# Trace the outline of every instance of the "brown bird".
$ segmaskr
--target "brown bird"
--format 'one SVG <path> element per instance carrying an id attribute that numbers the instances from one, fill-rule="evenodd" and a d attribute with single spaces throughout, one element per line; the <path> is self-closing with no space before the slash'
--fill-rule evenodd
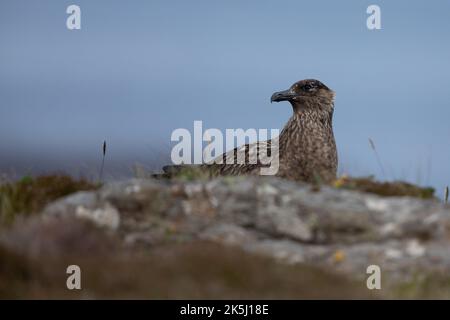
<path id="1" fill-rule="evenodd" d="M 287 90 L 274 93 L 271 98 L 271 102 L 289 101 L 293 108 L 293 114 L 277 138 L 271 140 L 258 142 L 244 145 L 228 152 L 215 159 L 213 163 L 209 163 L 198 166 L 192 165 L 164 166 L 164 177 L 171 177 L 188 168 L 199 168 L 211 176 L 226 175 L 252 175 L 261 174 L 261 169 L 268 167 L 267 159 L 277 162 L 278 171 L 274 175 L 292 180 L 311 182 L 331 182 L 336 178 L 337 164 L 337 151 L 332 126 L 332 120 L 334 108 L 334 92 L 318 80 L 306 79 L 295 83 Z M 239 157 L 246 161 L 237 162 Z M 274 157 L 274 152 L 278 152 L 278 157 Z"/>

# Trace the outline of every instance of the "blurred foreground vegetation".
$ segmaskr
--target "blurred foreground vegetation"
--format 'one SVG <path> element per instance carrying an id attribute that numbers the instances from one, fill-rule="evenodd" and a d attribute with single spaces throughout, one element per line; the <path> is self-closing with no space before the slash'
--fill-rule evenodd
<path id="1" fill-rule="evenodd" d="M 11 224 L 17 215 L 28 215 L 34 213 L 38 213 L 47 204 L 56 199 L 78 191 L 87 190 L 92 190 L 98 188 L 98 184 L 91 183 L 84 179 L 75 179 L 66 175 L 57 174 L 53 175 L 47 175 L 35 177 L 26 176 L 17 181 L 3 182 L 0 186 L 0 224 Z"/>

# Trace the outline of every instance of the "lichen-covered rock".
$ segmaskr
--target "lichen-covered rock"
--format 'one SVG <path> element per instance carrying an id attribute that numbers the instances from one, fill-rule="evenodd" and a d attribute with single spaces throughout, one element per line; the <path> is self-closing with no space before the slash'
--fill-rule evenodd
<path id="1" fill-rule="evenodd" d="M 151 246 L 174 241 L 207 240 L 238 247 L 251 252 L 256 252 L 289 263 L 306 263 L 343 272 L 358 278 L 366 277 L 366 267 L 372 264 L 379 265 L 387 278 L 404 281 L 420 269 L 430 273 L 438 270 L 450 272 L 450 208 L 434 200 L 424 200 L 406 197 L 381 197 L 377 195 L 328 187 L 317 188 L 307 184 L 287 181 L 273 177 L 224 177 L 212 180 L 190 181 L 167 181 L 148 179 L 136 179 L 108 184 L 96 191 L 78 193 L 51 204 L 44 210 L 45 215 L 66 216 L 88 219 L 100 226 L 106 227 L 119 233 L 127 245 L 141 244 Z"/>

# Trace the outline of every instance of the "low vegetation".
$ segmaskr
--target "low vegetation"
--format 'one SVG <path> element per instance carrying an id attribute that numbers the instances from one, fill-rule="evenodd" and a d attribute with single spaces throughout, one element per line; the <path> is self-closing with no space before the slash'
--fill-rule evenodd
<path id="1" fill-rule="evenodd" d="M 352 281 L 342 276 L 328 273 L 318 268 L 305 265 L 285 265 L 264 257 L 247 253 L 235 248 L 224 247 L 210 243 L 173 244 L 142 251 L 117 247 L 113 250 L 100 251 L 93 254 L 76 250 L 67 250 L 67 254 L 53 258 L 44 255 L 31 259 L 17 252 L 0 248 L 0 299 L 56 299 L 104 298 L 175 299 L 296 299 L 319 298 L 370 298 L 375 296 L 365 288 L 363 282 Z M 75 260 L 82 270 L 82 290 L 67 291 L 65 270 Z M 97 232 L 97 242 L 103 242 L 102 235 Z M 84 241 L 83 236 L 91 232 L 85 230 L 78 241 Z"/>
<path id="2" fill-rule="evenodd" d="M 27 215 L 38 212 L 48 203 L 56 199 L 81 190 L 93 190 L 100 186 L 92 183 L 84 179 L 74 179 L 66 175 L 45 175 L 36 177 L 26 176 L 17 181 L 5 182 L 0 185 L 0 225 L 11 224 L 18 215 Z"/>
<path id="3" fill-rule="evenodd" d="M 406 182 L 397 181 L 391 182 L 382 182 L 376 181 L 373 177 L 351 178 L 346 176 L 342 176 L 334 182 L 334 187 L 373 193 L 382 196 L 388 197 L 395 196 L 407 196 L 428 199 L 434 198 L 434 188 L 417 186 Z"/>

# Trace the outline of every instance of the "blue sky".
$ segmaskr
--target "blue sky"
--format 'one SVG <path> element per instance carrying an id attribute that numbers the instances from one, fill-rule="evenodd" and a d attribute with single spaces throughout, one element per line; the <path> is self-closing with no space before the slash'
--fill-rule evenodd
<path id="1" fill-rule="evenodd" d="M 88 174 L 99 171 L 101 142 L 108 140 L 107 172 L 111 177 L 127 174 L 134 162 L 154 169 L 168 160 L 171 148 L 170 133 L 177 128 L 192 128 L 194 120 L 202 120 L 206 128 L 281 128 L 291 115 L 289 104 L 269 104 L 271 94 L 305 78 L 317 78 L 337 92 L 334 125 L 340 159 L 340 171 L 355 175 L 375 174 L 381 179 L 406 179 L 415 183 L 430 184 L 441 190 L 450 182 L 450 41 L 450 2 L 442 0 L 433 2 L 400 0 L 294 1 L 229 0 L 225 1 L 128 1 L 44 0 L 40 1 L 2 0 L 0 6 L 0 171 L 18 174 L 58 170 Z M 66 28 L 66 8 L 71 4 L 80 5 L 82 12 L 82 30 L 70 31 Z M 366 9 L 372 3 L 381 7 L 382 30 L 370 31 L 366 28 Z M 375 142 L 386 173 L 382 175 L 368 141 L 369 136 Z"/>

